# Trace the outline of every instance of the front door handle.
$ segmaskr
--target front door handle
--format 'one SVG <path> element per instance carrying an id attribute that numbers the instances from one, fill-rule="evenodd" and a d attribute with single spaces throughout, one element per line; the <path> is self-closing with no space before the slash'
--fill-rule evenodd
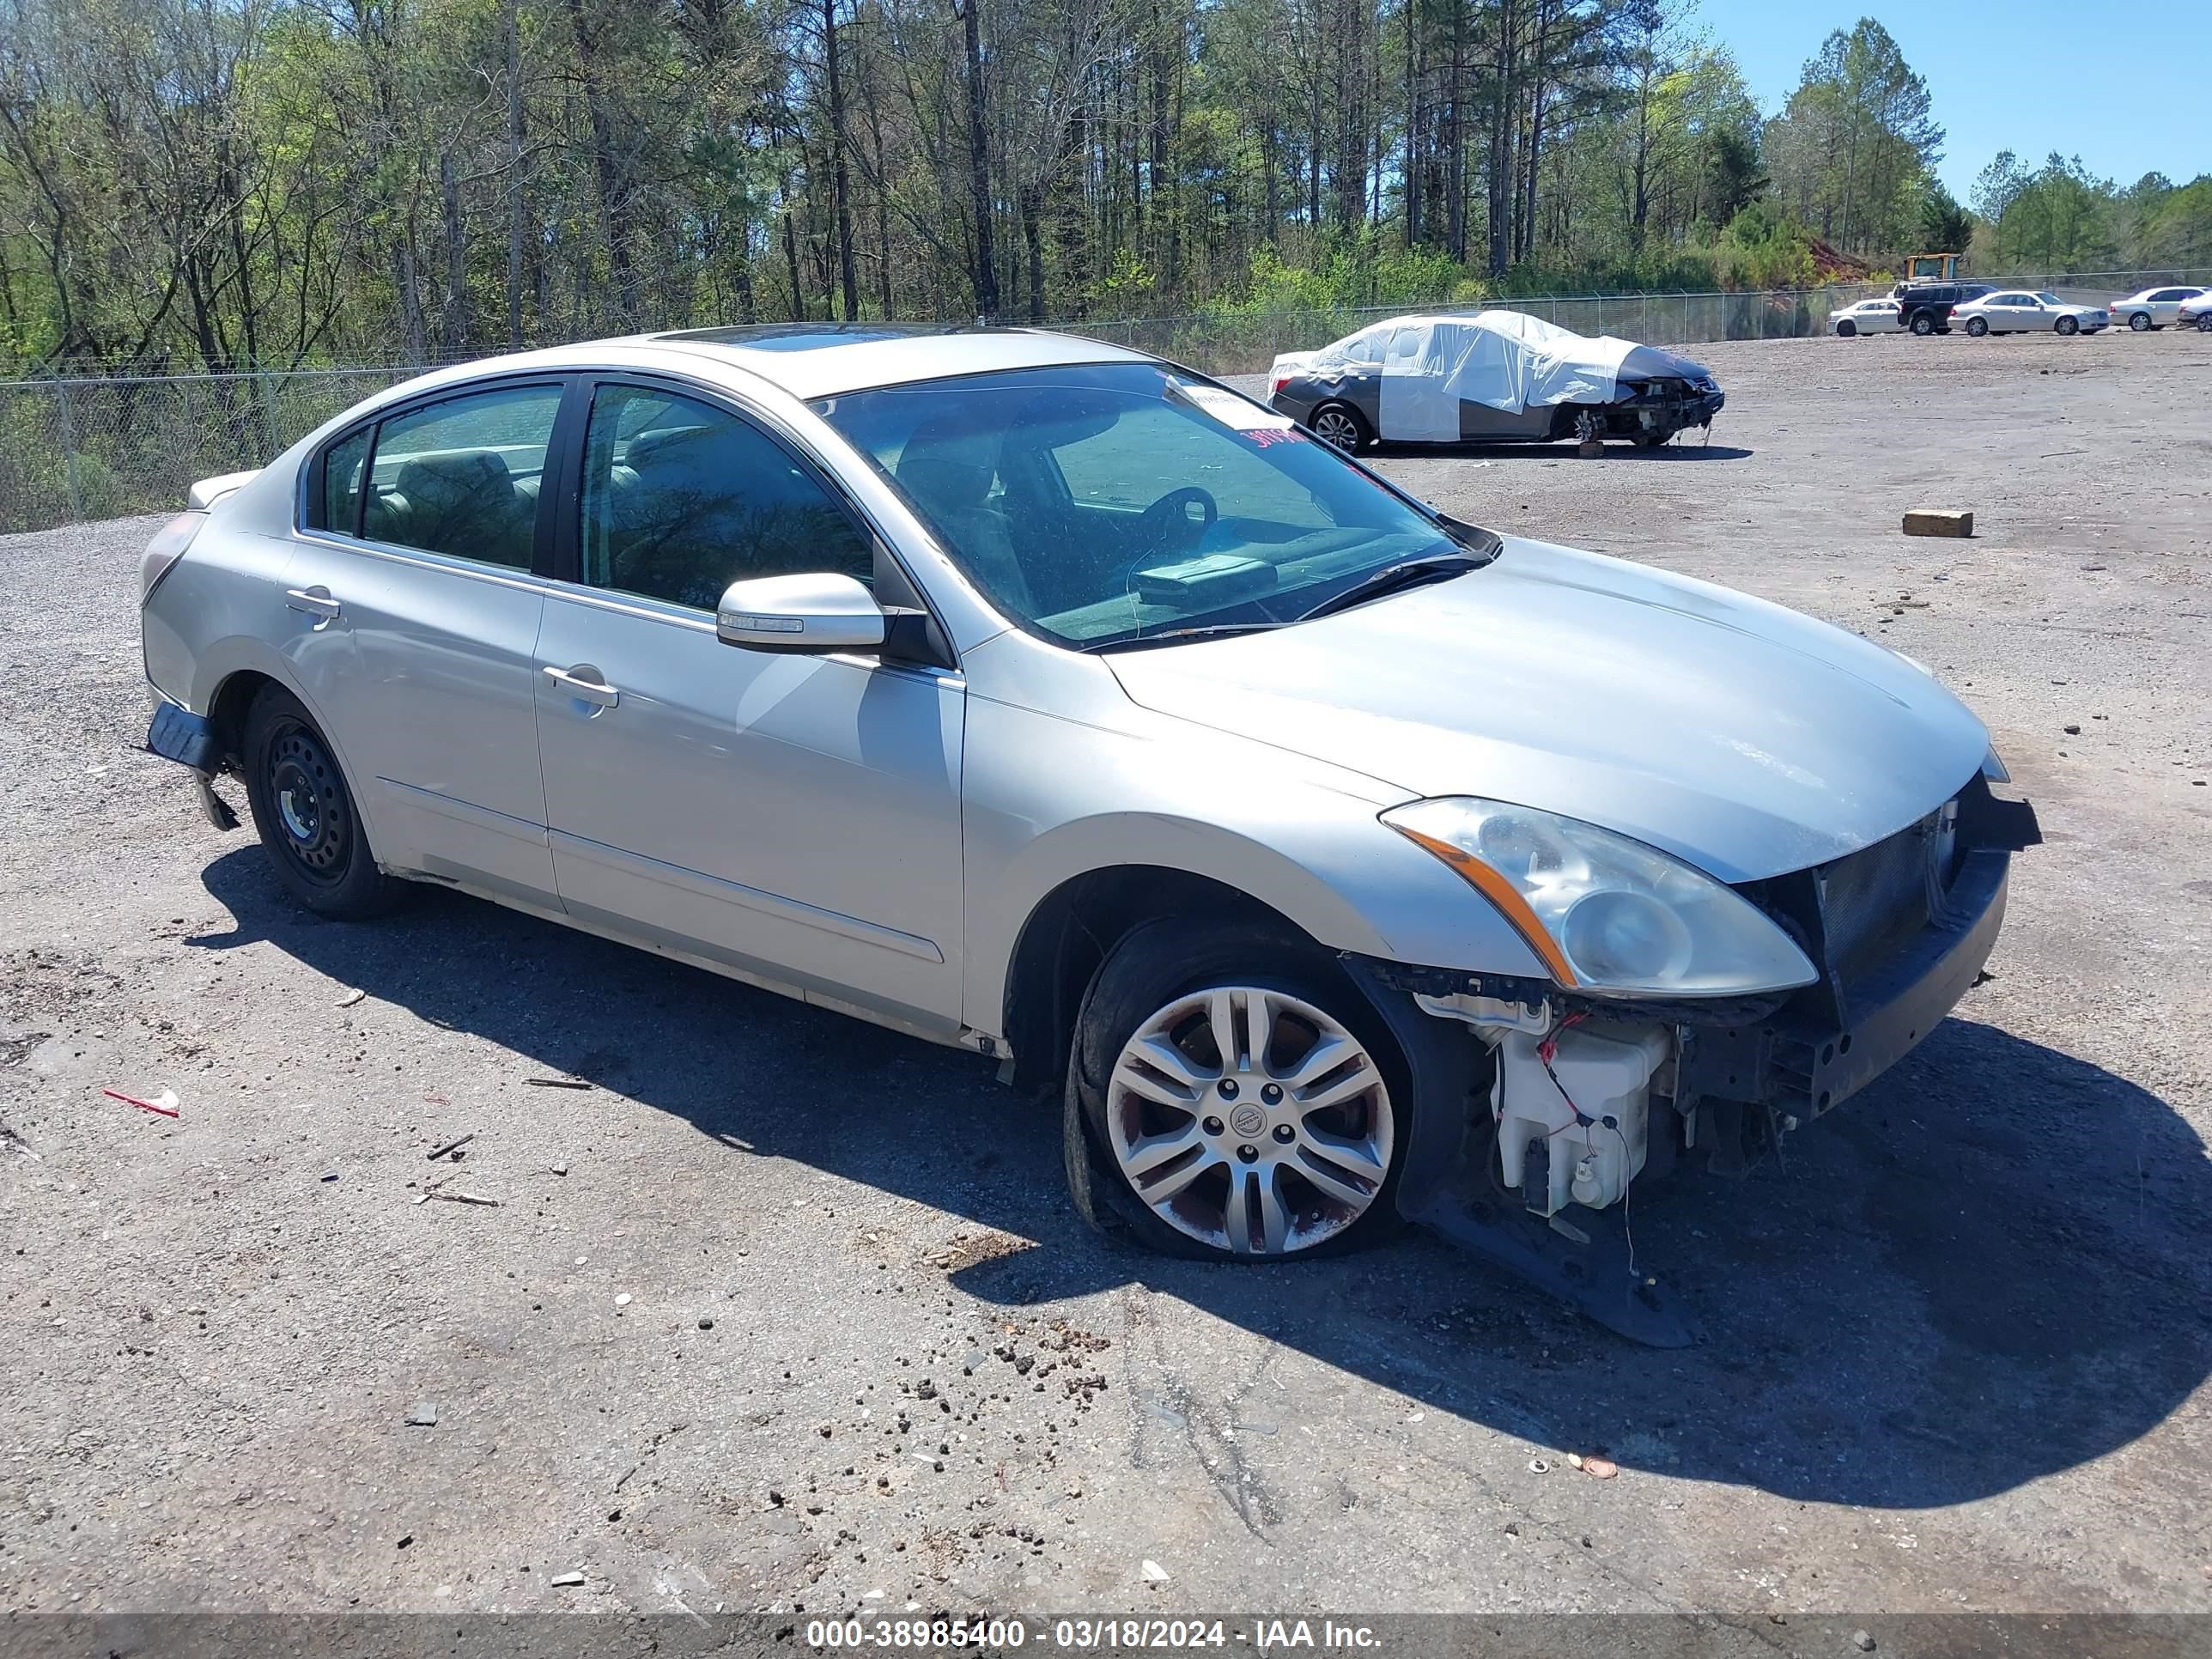
<path id="1" fill-rule="evenodd" d="M 595 672 L 586 665 L 576 665 L 567 670 L 547 665 L 542 672 L 570 696 L 603 708 L 612 708 L 617 704 L 619 694 L 617 688 L 586 677 Z"/>
<path id="2" fill-rule="evenodd" d="M 287 590 L 286 599 L 287 607 L 314 616 L 325 621 L 335 620 L 341 615 L 342 606 L 326 588 L 319 586 L 309 588 Z"/>

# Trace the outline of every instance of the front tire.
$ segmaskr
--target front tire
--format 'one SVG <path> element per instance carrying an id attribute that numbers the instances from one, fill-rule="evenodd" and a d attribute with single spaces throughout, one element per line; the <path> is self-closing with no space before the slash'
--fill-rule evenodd
<path id="1" fill-rule="evenodd" d="M 1310 426 L 1316 436 L 1346 453 L 1355 454 L 1372 442 L 1374 437 L 1364 416 L 1353 406 L 1339 401 L 1320 405 L 1311 416 Z"/>
<path id="2" fill-rule="evenodd" d="M 293 898 L 313 911 L 335 920 L 365 920 L 386 912 L 403 896 L 404 885 L 379 871 L 349 786 L 328 743 L 297 698 L 273 684 L 262 689 L 249 709 L 243 733 L 243 761 L 252 818 L 280 883 Z"/>
<path id="3" fill-rule="evenodd" d="M 1066 1170 L 1076 1207 L 1100 1230 L 1164 1254 L 1222 1262 L 1320 1256 L 1378 1240 L 1395 1229 L 1395 1190 L 1411 1137 L 1412 1079 L 1380 1014 L 1328 955 L 1274 928 L 1200 918 L 1170 918 L 1143 924 L 1117 943 L 1093 978 L 1079 1016 L 1066 1086 Z"/>
<path id="4" fill-rule="evenodd" d="M 2054 326 L 2055 331 L 2061 336 L 2071 336 L 2078 333 L 2080 326 L 2078 320 L 2069 316 L 2062 316 L 2056 320 Z"/>
<path id="5" fill-rule="evenodd" d="M 1982 337 L 1989 332 L 1989 323 L 1980 316 L 1969 319 L 1966 325 L 1966 331 L 1972 337 Z"/>
<path id="6" fill-rule="evenodd" d="M 2132 331 L 2148 331 L 2152 326 L 2151 319 L 2148 314 L 2143 312 L 2136 312 L 2130 314 L 2128 325 Z"/>

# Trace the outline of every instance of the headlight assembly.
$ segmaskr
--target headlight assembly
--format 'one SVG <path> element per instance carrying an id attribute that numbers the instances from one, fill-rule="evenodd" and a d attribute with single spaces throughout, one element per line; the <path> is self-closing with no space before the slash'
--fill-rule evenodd
<path id="1" fill-rule="evenodd" d="M 1382 821 L 1443 860 L 1497 905 L 1564 988 L 1626 996 L 1677 997 L 1755 994 L 1812 983 L 1818 973 L 1802 951 L 1771 920 L 1724 884 L 1643 842 L 1577 820 L 1476 797 L 1422 800 L 1384 811 Z"/>

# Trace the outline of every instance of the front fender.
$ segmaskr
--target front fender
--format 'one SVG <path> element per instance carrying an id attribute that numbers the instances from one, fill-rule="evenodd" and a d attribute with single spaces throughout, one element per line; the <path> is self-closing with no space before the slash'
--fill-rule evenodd
<path id="1" fill-rule="evenodd" d="M 964 1022 L 979 1031 L 1002 1036 L 1009 975 L 1024 927 L 1047 898 L 1070 879 L 1115 867 L 1158 866 L 1207 878 L 1266 904 L 1328 948 L 1415 963 L 1480 966 L 1485 971 L 1542 977 L 1546 970 L 1507 921 L 1445 865 L 1378 822 L 1377 812 L 1407 796 L 1275 747 L 1139 710 L 1115 727 L 1085 724 L 980 697 L 970 702 L 963 789 L 969 926 L 963 999 Z"/>

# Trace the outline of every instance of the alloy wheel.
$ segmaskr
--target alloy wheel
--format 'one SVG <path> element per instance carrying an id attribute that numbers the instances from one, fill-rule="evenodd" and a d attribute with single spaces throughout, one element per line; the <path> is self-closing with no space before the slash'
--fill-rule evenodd
<path id="1" fill-rule="evenodd" d="M 1313 430 L 1322 441 L 1346 453 L 1357 453 L 1360 442 L 1360 431 L 1356 419 L 1348 412 L 1341 409 L 1332 407 L 1319 411 L 1314 418 Z"/>
<path id="2" fill-rule="evenodd" d="M 1308 1249 L 1357 1223 L 1377 1199 L 1391 1167 L 1395 1124 L 1389 1094 L 1376 1060 L 1344 1025 L 1315 1006 L 1279 990 L 1239 985 L 1209 988 L 1179 997 L 1143 1021 L 1122 1048 L 1109 1078 L 1105 1116 L 1113 1154 L 1131 1189 L 1163 1220 L 1192 1239 L 1240 1256 L 1283 1256 Z"/>
<path id="3" fill-rule="evenodd" d="M 2147 331 L 2150 326 L 2150 318 L 2147 313 L 2140 311 L 2130 313 L 2129 326 L 2133 331 Z"/>

